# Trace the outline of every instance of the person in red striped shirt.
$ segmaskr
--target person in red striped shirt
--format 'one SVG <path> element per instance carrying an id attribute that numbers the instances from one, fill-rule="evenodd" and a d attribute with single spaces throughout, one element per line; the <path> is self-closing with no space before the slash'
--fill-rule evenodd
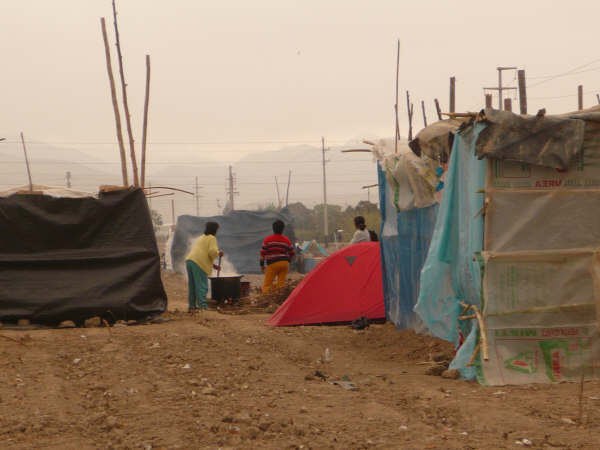
<path id="1" fill-rule="evenodd" d="M 295 253 L 292 243 L 287 237 L 282 235 L 285 225 L 283 221 L 277 219 L 272 226 L 274 234 L 269 236 L 264 239 L 260 255 L 260 262 L 261 270 L 265 275 L 262 292 L 267 293 L 273 290 L 273 285 L 276 277 L 277 279 L 276 289 L 279 289 L 285 286 L 286 278 L 289 271 L 290 263 Z"/>

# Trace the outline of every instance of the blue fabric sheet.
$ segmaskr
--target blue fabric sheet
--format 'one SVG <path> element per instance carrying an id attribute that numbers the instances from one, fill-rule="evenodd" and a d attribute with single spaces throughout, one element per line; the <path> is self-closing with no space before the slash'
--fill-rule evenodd
<path id="1" fill-rule="evenodd" d="M 463 321 L 459 324 L 458 317 L 462 311 L 459 301 L 480 306 L 481 279 L 479 265 L 474 259 L 474 254 L 482 250 L 483 242 L 483 217 L 480 213 L 484 203 L 484 194 L 478 192 L 485 187 L 485 161 L 478 160 L 474 153 L 477 136 L 485 128 L 485 124 L 475 124 L 456 134 L 441 203 L 428 255 L 421 274 L 421 282 L 419 298 L 415 310 L 425 325 L 433 335 L 458 345 L 461 334 L 467 338 L 449 367 L 459 369 L 463 378 L 472 379 L 476 376 L 474 368 L 465 366 L 472 354 L 476 341 L 476 327 L 471 327 L 471 321 Z"/>
<path id="2" fill-rule="evenodd" d="M 382 225 L 380 233 L 380 238 L 384 291 L 384 300 L 387 319 L 393 322 L 398 328 L 419 331 L 423 330 L 423 325 L 413 310 L 418 297 L 420 275 L 428 250 L 434 227 L 438 205 L 399 212 L 393 204 L 393 191 L 387 184 L 385 174 L 378 164 L 380 207 L 382 218 Z"/>

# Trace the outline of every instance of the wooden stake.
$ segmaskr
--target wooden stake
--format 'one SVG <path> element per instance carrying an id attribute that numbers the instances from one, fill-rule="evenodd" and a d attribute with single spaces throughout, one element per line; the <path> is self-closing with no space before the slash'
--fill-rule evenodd
<path id="1" fill-rule="evenodd" d="M 280 210 L 282 206 L 282 201 L 280 195 L 280 191 L 279 189 L 277 177 L 275 175 L 275 181 L 277 194 L 278 202 L 278 210 Z"/>
<path id="2" fill-rule="evenodd" d="M 400 45 L 400 41 L 398 38 L 397 45 L 397 55 L 396 78 L 395 104 L 395 152 L 396 154 L 398 151 L 398 142 L 400 138 L 399 122 L 398 113 L 398 107 L 399 85 L 399 67 Z"/>
<path id="3" fill-rule="evenodd" d="M 289 192 L 290 188 L 291 178 L 292 171 L 290 169 L 289 171 L 288 180 L 286 192 L 286 208 L 289 204 Z"/>
<path id="4" fill-rule="evenodd" d="M 492 95 L 490 94 L 485 94 L 485 100 L 486 108 L 492 108 Z"/>
<path id="5" fill-rule="evenodd" d="M 33 192 L 33 186 L 32 179 L 29 162 L 23 132 L 20 133 L 24 154 L 27 171 L 29 183 L 29 190 Z"/>
<path id="6" fill-rule="evenodd" d="M 511 112 L 512 110 L 512 99 L 510 98 L 505 98 L 504 101 L 504 110 L 507 111 Z"/>
<path id="7" fill-rule="evenodd" d="M 441 110 L 438 99 L 436 97 L 434 100 L 436 108 L 436 111 L 438 116 L 438 120 L 442 120 L 443 119 Z"/>
<path id="8" fill-rule="evenodd" d="M 459 302 L 461 306 L 468 309 L 472 309 L 476 315 L 479 326 L 480 334 L 480 340 L 482 351 L 484 361 L 489 361 L 488 352 L 488 347 L 486 329 L 485 324 L 478 307 L 475 305 L 470 305 L 463 302 Z"/>
<path id="9" fill-rule="evenodd" d="M 142 144 L 141 167 L 141 186 L 144 187 L 145 185 L 146 161 L 146 144 L 147 134 L 148 112 L 149 101 L 150 83 L 150 55 L 146 55 L 146 86 L 145 93 L 144 112 L 143 125 Z"/>
<path id="10" fill-rule="evenodd" d="M 427 127 L 427 119 L 426 114 L 424 101 L 421 101 L 422 111 L 423 115 L 424 127 Z"/>
<path id="11" fill-rule="evenodd" d="M 409 123 L 409 128 L 408 139 L 412 141 L 412 127 L 413 109 L 414 111 L 413 105 L 410 101 L 409 93 L 408 89 L 406 92 L 407 102 L 407 108 Z"/>
<path id="12" fill-rule="evenodd" d="M 135 149 L 128 104 L 125 79 L 123 65 L 118 28 L 115 0 L 112 0 L 115 33 L 116 39 L 116 44 L 119 66 L 119 70 L 122 88 L 122 97 L 129 141 L 130 153 L 132 164 L 133 177 L 135 187 L 139 186 L 138 168 L 135 153 Z"/>
<path id="13" fill-rule="evenodd" d="M 450 80 L 450 97 L 449 110 L 451 113 L 455 112 L 455 77 L 451 77 Z"/>
<path id="14" fill-rule="evenodd" d="M 101 26 L 105 49 L 106 61 L 108 75 L 112 101 L 115 118 L 116 131 L 120 154 L 123 182 L 123 186 L 128 186 L 128 180 L 126 159 L 122 133 L 121 120 L 117 101 L 115 83 L 113 75 L 110 53 L 105 22 L 105 18 L 101 18 Z"/>
<path id="15" fill-rule="evenodd" d="M 526 83 L 525 70 L 518 70 L 518 76 L 519 94 L 520 110 L 520 114 L 527 114 L 527 104 Z"/>
<path id="16" fill-rule="evenodd" d="M 578 109 L 581 110 L 583 109 L 583 87 L 584 86 L 580 85 L 578 87 Z"/>

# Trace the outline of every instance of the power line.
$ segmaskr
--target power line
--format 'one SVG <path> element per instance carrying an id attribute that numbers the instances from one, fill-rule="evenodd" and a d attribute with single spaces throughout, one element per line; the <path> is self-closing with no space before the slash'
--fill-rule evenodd
<path id="1" fill-rule="evenodd" d="M 589 66 L 595 63 L 600 61 L 600 58 L 599 58 L 592 61 L 565 72 L 550 76 L 548 78 L 537 83 L 535 83 L 527 87 L 530 88 L 535 87 L 553 80 L 564 76 L 570 75 L 579 70 Z"/>

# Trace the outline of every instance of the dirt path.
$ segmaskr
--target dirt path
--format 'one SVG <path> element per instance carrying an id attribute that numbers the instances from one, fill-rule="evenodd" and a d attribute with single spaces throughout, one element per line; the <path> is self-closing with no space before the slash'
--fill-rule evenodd
<path id="1" fill-rule="evenodd" d="M 263 325 L 268 315 L 229 316 L 210 311 L 197 316 L 171 312 L 167 324 L 128 327 L 29 331 L 23 345 L 0 339 L 0 439 L 3 448 L 140 448 L 314 448 L 420 448 L 438 449 L 521 448 L 514 441 L 528 438 L 535 448 L 597 448 L 600 441 L 600 382 L 584 383 L 583 427 L 568 422 L 578 420 L 579 384 L 567 384 L 488 388 L 473 383 L 425 376 L 426 365 L 417 364 L 429 359 L 431 354 L 450 350 L 445 343 L 409 332 L 400 332 L 390 325 L 375 325 L 361 332 L 345 327 L 316 327 L 268 328 Z M 359 388 L 355 392 L 329 382 L 347 380 Z M 3 330 L 1 334 L 20 340 L 25 332 Z M 330 349 L 332 362 L 322 363 L 325 347 Z M 172 306 L 186 303 L 174 292 Z M 319 370 L 328 380 L 314 375 Z"/>

